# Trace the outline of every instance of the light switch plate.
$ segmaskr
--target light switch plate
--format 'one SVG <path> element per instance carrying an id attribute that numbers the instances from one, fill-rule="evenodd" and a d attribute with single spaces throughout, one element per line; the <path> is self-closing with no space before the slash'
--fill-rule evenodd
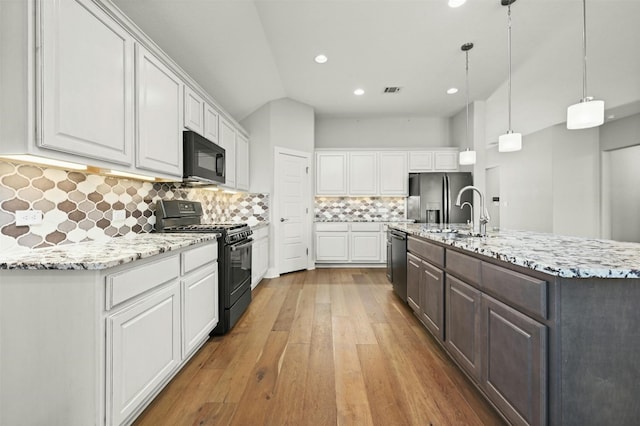
<path id="1" fill-rule="evenodd" d="M 126 217 L 126 211 L 124 210 L 114 210 L 112 214 L 112 221 L 115 222 L 121 222 L 125 221 Z"/>
<path id="2" fill-rule="evenodd" d="M 41 224 L 43 220 L 43 215 L 42 211 L 38 210 L 18 210 L 15 212 L 16 222 L 16 226 L 25 226 Z"/>

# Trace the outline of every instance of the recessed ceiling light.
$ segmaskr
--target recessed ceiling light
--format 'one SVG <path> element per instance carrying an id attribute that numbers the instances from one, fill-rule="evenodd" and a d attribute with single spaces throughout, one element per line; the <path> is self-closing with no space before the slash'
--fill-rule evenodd
<path id="1" fill-rule="evenodd" d="M 612 114 L 608 116 L 607 119 L 610 120 L 614 119 L 616 117 L 614 116 L 616 115 Z"/>
<path id="2" fill-rule="evenodd" d="M 449 0 L 448 3 L 449 7 L 454 8 L 456 8 L 462 5 L 467 1 L 465 0 Z"/>
<path id="3" fill-rule="evenodd" d="M 364 94 L 366 92 L 363 89 L 359 88 L 357 89 L 355 89 L 353 93 L 354 93 L 354 95 L 360 96 Z"/>
<path id="4" fill-rule="evenodd" d="M 450 94 L 454 94 L 458 92 L 458 89 L 454 87 L 450 88 L 449 88 L 446 93 L 452 95 Z"/>
<path id="5" fill-rule="evenodd" d="M 323 54 L 318 54 L 314 59 L 315 62 L 319 64 L 323 64 L 327 62 L 328 61 L 328 57 L 327 56 Z"/>

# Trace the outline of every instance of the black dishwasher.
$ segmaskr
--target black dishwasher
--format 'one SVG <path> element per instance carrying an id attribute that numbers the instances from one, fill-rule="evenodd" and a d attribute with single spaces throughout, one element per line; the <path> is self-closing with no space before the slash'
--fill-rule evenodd
<path id="1" fill-rule="evenodd" d="M 388 230 L 391 240 L 391 274 L 394 291 L 406 304 L 407 301 L 407 234 L 404 232 L 396 230 Z"/>

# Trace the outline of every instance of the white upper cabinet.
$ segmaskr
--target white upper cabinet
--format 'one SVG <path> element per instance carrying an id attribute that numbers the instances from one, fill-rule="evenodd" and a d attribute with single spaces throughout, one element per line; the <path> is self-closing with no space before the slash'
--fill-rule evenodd
<path id="1" fill-rule="evenodd" d="M 204 131 L 203 136 L 207 139 L 217 144 L 218 143 L 219 125 L 219 113 L 212 106 L 205 102 L 204 107 Z"/>
<path id="2" fill-rule="evenodd" d="M 197 133 L 204 136 L 204 121 L 205 117 L 204 113 L 205 109 L 205 103 L 203 99 L 187 86 L 185 84 L 184 89 L 184 127 Z"/>
<path id="3" fill-rule="evenodd" d="M 434 153 L 431 151 L 422 151 L 418 152 L 408 152 L 409 160 L 409 172 L 420 172 L 433 171 L 434 163 Z"/>
<path id="4" fill-rule="evenodd" d="M 380 152 L 379 157 L 380 169 L 379 167 L 380 179 L 380 195 L 406 196 L 408 193 L 408 181 L 407 158 L 407 153 L 403 151 L 394 152 L 391 151 L 387 152 Z"/>
<path id="5" fill-rule="evenodd" d="M 456 171 L 459 169 L 458 160 L 458 151 L 444 151 L 435 153 L 434 170 L 437 171 Z"/>
<path id="6" fill-rule="evenodd" d="M 240 133 L 236 133 L 236 188 L 240 190 L 247 191 L 249 190 L 250 171 L 249 170 L 249 140 Z"/>
<path id="7" fill-rule="evenodd" d="M 316 195 L 348 195 L 348 186 L 347 182 L 348 178 L 347 170 L 348 152 L 316 152 Z"/>
<path id="8" fill-rule="evenodd" d="M 378 152 L 366 152 L 353 152 L 349 153 L 349 195 L 376 195 L 378 192 Z"/>
<path id="9" fill-rule="evenodd" d="M 458 149 L 454 148 L 438 148 L 428 151 L 409 151 L 409 173 L 429 172 L 456 171 L 459 169 L 458 162 Z"/>
<path id="10" fill-rule="evenodd" d="M 129 165 L 133 163 L 134 115 L 134 42 L 132 36 L 91 1 L 84 0 L 41 1 L 42 12 L 41 27 L 41 112 L 40 147 L 119 164 Z"/>
<path id="11" fill-rule="evenodd" d="M 136 164 L 138 168 L 149 170 L 171 175 L 182 176 L 183 87 L 182 81 L 167 67 L 158 59 L 137 43 L 136 48 L 136 103 L 138 112 L 137 117 L 137 153 Z"/>
<path id="12" fill-rule="evenodd" d="M 225 186 L 231 188 L 236 188 L 236 132 L 234 126 L 222 117 L 219 118 L 220 128 L 220 137 L 218 142 L 225 150 Z"/>

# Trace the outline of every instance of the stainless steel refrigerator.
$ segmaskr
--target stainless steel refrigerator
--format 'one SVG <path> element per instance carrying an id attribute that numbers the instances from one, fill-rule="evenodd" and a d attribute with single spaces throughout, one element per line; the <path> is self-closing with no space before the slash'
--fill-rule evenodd
<path id="1" fill-rule="evenodd" d="M 407 217 L 421 223 L 439 223 L 443 224 L 458 223 L 465 223 L 471 219 L 471 209 L 467 207 L 461 208 L 455 205 L 456 198 L 460 189 L 468 185 L 473 185 L 472 173 L 464 172 L 456 173 L 414 173 L 409 175 L 409 193 L 407 209 Z M 465 191 L 460 202 L 468 202 L 473 206 L 473 191 Z"/>

